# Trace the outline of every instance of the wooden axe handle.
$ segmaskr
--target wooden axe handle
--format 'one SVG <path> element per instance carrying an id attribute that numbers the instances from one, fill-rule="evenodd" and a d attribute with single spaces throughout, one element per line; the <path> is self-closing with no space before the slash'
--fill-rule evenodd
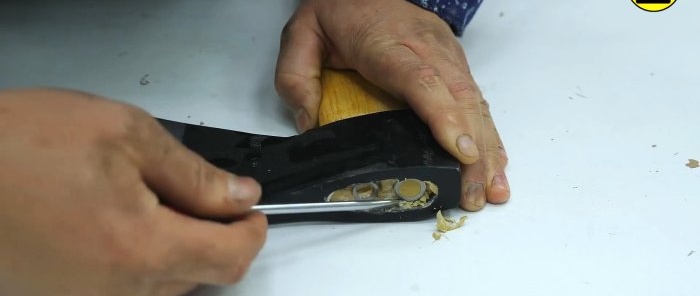
<path id="1" fill-rule="evenodd" d="M 385 111 L 401 109 L 406 108 L 404 104 L 393 98 L 388 94 L 366 80 L 357 72 L 350 70 L 340 70 L 324 69 L 321 74 L 322 98 L 319 110 L 319 126 L 340 120 L 363 115 Z"/>

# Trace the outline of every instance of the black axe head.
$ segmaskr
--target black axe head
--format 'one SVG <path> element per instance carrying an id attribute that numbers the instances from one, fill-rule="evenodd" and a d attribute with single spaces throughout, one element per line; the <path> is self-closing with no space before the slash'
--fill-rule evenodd
<path id="1" fill-rule="evenodd" d="M 428 181 L 437 186 L 438 191 L 426 206 L 415 208 L 403 208 L 395 211 L 317 213 L 276 215 L 269 217 L 270 223 L 320 220 L 350 222 L 415 221 L 433 216 L 437 210 L 458 207 L 460 199 L 460 164 L 435 141 L 427 126 L 412 111 L 400 110 L 383 112 L 341 120 L 308 131 L 300 135 L 288 137 L 266 136 L 182 123 L 160 119 L 161 124 L 187 147 L 218 167 L 238 175 L 249 176 L 260 182 L 263 192 L 260 204 L 308 203 L 329 202 L 328 197 L 335 191 L 358 184 L 374 184 L 382 180 L 398 180 L 413 179 Z"/>

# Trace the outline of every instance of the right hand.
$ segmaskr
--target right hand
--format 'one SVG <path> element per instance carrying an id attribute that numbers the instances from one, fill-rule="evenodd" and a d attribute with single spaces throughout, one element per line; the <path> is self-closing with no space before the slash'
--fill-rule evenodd
<path id="1" fill-rule="evenodd" d="M 249 210 L 260 198 L 261 188 L 253 179 L 235 176 L 216 168 L 177 142 L 151 116 L 137 108 L 82 93 L 52 90 L 0 91 L 0 295 L 177 295 L 187 292 L 199 284 L 225 284 L 239 282 L 266 239 L 267 222 L 265 216 Z M 237 221 L 225 224 L 199 218 L 233 218 Z"/>
<path id="2" fill-rule="evenodd" d="M 321 72 L 323 67 L 357 70 L 364 78 L 401 100 L 405 101 L 430 128 L 436 140 L 462 164 L 462 190 L 461 207 L 469 211 L 477 211 L 483 208 L 486 202 L 497 204 L 506 202 L 510 197 L 510 189 L 505 172 L 507 156 L 489 111 L 489 107 L 470 72 L 464 50 L 447 24 L 434 13 L 402 0 L 307 0 L 302 2 L 283 30 L 276 72 L 276 87 L 280 95 L 294 111 L 298 130 L 304 131 L 316 126 L 321 98 Z"/>

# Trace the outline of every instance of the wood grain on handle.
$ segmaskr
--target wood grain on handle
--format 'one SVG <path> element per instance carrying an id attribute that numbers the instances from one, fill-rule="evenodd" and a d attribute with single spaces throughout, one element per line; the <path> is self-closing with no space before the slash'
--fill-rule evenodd
<path id="1" fill-rule="evenodd" d="M 405 105 L 392 97 L 388 94 L 366 80 L 356 72 L 351 70 L 338 70 L 324 69 L 321 76 L 322 94 L 321 103 L 319 109 L 319 126 L 340 120 L 363 115 L 384 111 L 404 109 Z"/>

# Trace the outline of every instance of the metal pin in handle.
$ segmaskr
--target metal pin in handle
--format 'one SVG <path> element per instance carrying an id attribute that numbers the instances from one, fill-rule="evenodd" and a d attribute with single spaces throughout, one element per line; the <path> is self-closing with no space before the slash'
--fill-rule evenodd
<path id="1" fill-rule="evenodd" d="M 382 201 L 336 202 L 308 203 L 290 204 L 258 205 L 252 207 L 252 210 L 259 211 L 267 215 L 282 214 L 292 214 L 311 213 L 328 212 L 351 211 L 364 211 L 389 206 L 397 204 L 400 201 L 394 200 L 380 200 Z"/>

